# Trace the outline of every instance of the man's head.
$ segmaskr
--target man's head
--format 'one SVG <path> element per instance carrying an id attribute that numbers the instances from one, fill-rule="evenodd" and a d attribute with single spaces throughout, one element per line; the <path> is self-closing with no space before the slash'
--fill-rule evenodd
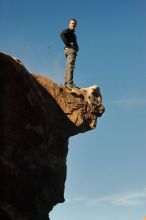
<path id="1" fill-rule="evenodd" d="M 75 19 L 70 19 L 69 23 L 69 27 L 72 31 L 73 30 L 75 29 L 77 24 L 77 20 Z"/>

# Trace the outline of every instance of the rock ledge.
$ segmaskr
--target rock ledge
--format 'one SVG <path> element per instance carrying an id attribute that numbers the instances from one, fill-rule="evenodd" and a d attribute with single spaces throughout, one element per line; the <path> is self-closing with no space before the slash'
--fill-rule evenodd
<path id="1" fill-rule="evenodd" d="M 66 159 L 68 151 L 68 141 L 69 137 L 80 133 L 88 131 L 96 127 L 97 118 L 102 116 L 104 109 L 99 87 L 97 86 L 92 86 L 88 88 L 68 90 L 65 86 L 56 84 L 56 83 L 42 76 L 35 74 L 30 74 L 21 61 L 4 53 L 0 53 L 0 143 L 0 219 L 11 220 L 48 220 L 48 214 L 56 204 L 64 202 L 64 192 L 66 176 Z"/>

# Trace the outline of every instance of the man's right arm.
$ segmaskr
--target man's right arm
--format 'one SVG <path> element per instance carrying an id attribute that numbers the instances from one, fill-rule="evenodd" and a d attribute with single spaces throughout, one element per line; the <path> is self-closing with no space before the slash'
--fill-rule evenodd
<path id="1" fill-rule="evenodd" d="M 67 38 L 67 30 L 66 29 L 64 30 L 60 33 L 60 36 L 66 47 L 69 47 L 70 46 Z"/>

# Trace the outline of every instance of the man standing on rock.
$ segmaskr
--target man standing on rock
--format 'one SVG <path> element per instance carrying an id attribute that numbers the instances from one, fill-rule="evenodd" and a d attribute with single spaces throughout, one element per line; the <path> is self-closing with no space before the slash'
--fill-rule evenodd
<path id="1" fill-rule="evenodd" d="M 61 32 L 60 36 L 65 46 L 64 48 L 64 52 L 66 59 L 66 64 L 64 76 L 65 80 L 65 84 L 69 89 L 73 89 L 71 88 L 76 87 L 73 81 L 73 76 L 75 65 L 75 64 L 77 53 L 79 50 L 79 48 L 77 42 L 77 38 L 75 34 L 75 29 L 77 25 L 77 23 L 76 19 L 70 19 L 69 23 L 69 27 Z"/>

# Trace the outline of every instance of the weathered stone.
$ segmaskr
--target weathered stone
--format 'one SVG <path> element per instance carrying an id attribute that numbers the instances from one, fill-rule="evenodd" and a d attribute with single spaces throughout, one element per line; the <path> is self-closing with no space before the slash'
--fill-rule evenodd
<path id="1" fill-rule="evenodd" d="M 56 84 L 52 81 L 46 78 L 39 75 L 34 74 L 33 76 L 48 92 L 54 98 L 65 114 L 76 126 L 77 128 L 77 132 L 84 132 L 92 129 L 96 127 L 97 116 L 98 117 L 99 117 L 103 114 L 104 110 L 104 108 L 102 104 L 102 98 L 101 96 L 99 87 L 95 86 L 92 86 L 88 88 L 78 89 L 79 88 L 74 88 L 70 91 L 67 87 L 63 86 L 60 86 Z M 71 133 L 70 136 L 72 135 Z"/>
<path id="2" fill-rule="evenodd" d="M 68 138 L 76 134 L 90 130 L 96 127 L 96 119 L 104 113 L 104 108 L 102 104 L 102 100 L 99 87 L 94 86 L 84 89 L 76 89 L 68 90 L 64 85 L 58 85 L 52 81 L 42 76 L 34 74 L 30 74 L 21 62 L 17 59 L 0 52 L 0 217 L 5 215 L 5 219 L 16 220 L 48 220 L 48 214 L 54 206 L 58 203 L 64 202 L 64 188 L 66 177 L 66 160 L 68 149 Z"/>

